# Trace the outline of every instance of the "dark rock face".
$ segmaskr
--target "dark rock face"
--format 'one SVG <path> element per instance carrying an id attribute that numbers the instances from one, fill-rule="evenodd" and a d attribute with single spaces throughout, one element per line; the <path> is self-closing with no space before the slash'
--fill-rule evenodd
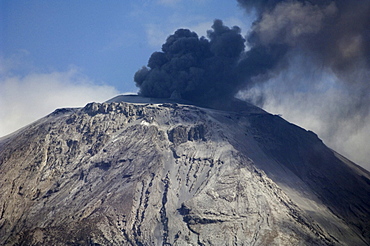
<path id="1" fill-rule="evenodd" d="M 188 140 L 188 136 L 187 136 L 188 131 L 187 131 L 186 127 L 182 126 L 178 126 L 172 129 L 168 132 L 168 139 L 173 143 L 176 145 L 187 142 Z"/>
<path id="2" fill-rule="evenodd" d="M 162 104 L 112 102 L 100 104 L 92 103 L 81 109 L 60 109 L 15 134 L 0 139 L 0 245 L 369 245 L 370 188 L 369 173 L 327 148 L 316 135 L 290 124 L 279 117 L 245 106 L 242 112 L 227 112 L 177 104 L 169 102 Z"/>
<path id="3" fill-rule="evenodd" d="M 203 125 L 196 125 L 189 130 L 188 135 L 188 140 L 191 141 L 195 141 L 199 140 L 206 141 L 205 134 L 206 136 L 206 127 Z"/>
<path id="4" fill-rule="evenodd" d="M 195 141 L 199 140 L 206 141 L 205 135 L 206 133 L 206 127 L 203 125 L 196 125 L 189 128 L 189 129 L 181 125 L 171 129 L 168 133 L 168 138 L 173 144 L 178 145 L 184 143 L 188 141 Z"/>

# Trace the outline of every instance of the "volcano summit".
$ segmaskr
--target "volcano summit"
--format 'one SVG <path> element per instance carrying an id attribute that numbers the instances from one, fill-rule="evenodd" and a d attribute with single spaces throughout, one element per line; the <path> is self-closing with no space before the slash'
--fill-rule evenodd
<path id="1" fill-rule="evenodd" d="M 247 103 L 235 102 L 233 106 L 240 105 L 232 111 L 201 107 L 171 100 L 148 99 L 132 96 L 121 96 L 104 103 L 90 103 L 83 108 L 59 109 L 51 114 L 16 132 L 0 139 L 0 244 L 5 245 L 370 245 L 370 176 L 368 172 L 327 147 L 316 135 Z"/>

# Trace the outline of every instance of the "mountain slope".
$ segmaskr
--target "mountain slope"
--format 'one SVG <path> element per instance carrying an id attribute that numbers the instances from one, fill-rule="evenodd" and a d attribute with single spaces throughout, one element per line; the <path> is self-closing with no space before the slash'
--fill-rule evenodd
<path id="1" fill-rule="evenodd" d="M 246 104 L 231 112 L 173 103 L 146 102 L 134 97 L 135 103 L 121 102 L 122 98 L 117 98 L 109 103 L 92 103 L 81 109 L 61 109 L 25 128 L 0 140 L 0 243 L 7 245 L 358 245 L 369 245 L 370 184 L 369 173 L 327 148 L 315 135 L 251 105 Z"/>

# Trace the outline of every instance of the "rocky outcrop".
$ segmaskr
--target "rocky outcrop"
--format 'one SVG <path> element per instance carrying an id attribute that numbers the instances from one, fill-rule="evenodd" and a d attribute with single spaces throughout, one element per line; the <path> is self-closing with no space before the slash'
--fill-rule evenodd
<path id="1" fill-rule="evenodd" d="M 0 208 L 0 244 L 5 245 L 349 245 L 366 245 L 370 237 L 366 233 L 369 223 L 369 174 L 350 163 L 339 158 L 321 143 L 309 159 L 301 163 L 295 161 L 310 152 L 302 152 L 304 148 L 322 142 L 317 137 L 282 120 L 277 122 L 266 113 L 261 111 L 227 112 L 171 103 L 160 104 L 112 102 L 100 104 L 92 103 L 81 109 L 61 109 L 14 134 L 0 139 Z M 317 166 L 332 165 L 334 159 L 338 164 L 335 175 L 315 172 Z M 351 183 L 338 184 L 338 190 L 327 191 L 333 188 L 333 179 L 349 177 Z M 300 151 L 282 155 L 280 151 L 295 147 Z M 344 199 L 337 197 L 345 194 L 346 204 L 334 204 Z M 285 131 L 276 133 L 276 126 L 283 127 Z M 346 206 L 350 206 L 348 213 L 344 213 Z"/>
<path id="2" fill-rule="evenodd" d="M 168 131 L 168 137 L 169 141 L 170 141 L 176 145 L 178 145 L 184 143 L 188 141 L 195 141 L 199 140 L 206 141 L 205 134 L 206 136 L 206 128 L 204 125 L 200 124 L 201 125 L 196 125 L 189 128 L 189 129 L 186 127 L 181 125 L 175 127 Z"/>

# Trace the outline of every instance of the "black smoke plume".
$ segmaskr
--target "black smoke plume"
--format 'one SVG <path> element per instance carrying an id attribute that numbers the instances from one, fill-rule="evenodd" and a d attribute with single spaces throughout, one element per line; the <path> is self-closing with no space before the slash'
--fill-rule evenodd
<path id="1" fill-rule="evenodd" d="M 358 76 L 359 70 L 369 71 L 370 61 L 370 0 L 364 0 L 351 1 L 345 0 L 238 0 L 240 6 L 245 7 L 249 12 L 254 11 L 257 17 L 251 31 L 246 38 L 249 50 L 245 51 L 245 39 L 241 36 L 239 27 L 229 28 L 223 25 L 222 21 L 216 20 L 208 34 L 208 39 L 199 36 L 195 33 L 185 29 L 180 29 L 170 36 L 162 47 L 162 51 L 153 53 L 149 60 L 148 65 L 137 72 L 134 79 L 141 95 L 151 97 L 168 98 L 172 96 L 194 101 L 216 99 L 232 98 L 239 89 L 252 86 L 256 81 L 264 81 L 284 70 L 289 64 L 289 60 L 297 54 L 309 57 L 314 60 L 317 66 L 331 69 L 335 73 L 344 81 L 351 83 L 356 83 L 369 89 L 367 76 Z"/>
<path id="2" fill-rule="evenodd" d="M 140 87 L 140 94 L 147 97 L 168 98 L 180 98 L 192 101 L 206 101 L 213 98 L 224 98 L 233 95 L 237 92 L 239 84 L 239 80 L 236 68 L 242 53 L 245 47 L 245 39 L 241 36 L 239 27 L 229 28 L 223 25 L 222 21 L 215 20 L 212 27 L 212 30 L 208 31 L 208 39 L 201 37 L 187 29 L 179 29 L 172 35 L 167 38 L 166 43 L 162 45 L 162 51 L 153 53 L 149 59 L 147 67 L 144 67 L 136 73 L 134 79 L 138 87 Z"/>
<path id="3" fill-rule="evenodd" d="M 179 98 L 197 102 L 208 102 L 216 100 L 227 100 L 235 96 L 235 95 L 251 77 L 264 74 L 275 66 L 285 52 L 285 45 L 278 44 L 273 48 L 274 44 L 268 49 L 257 45 L 247 52 L 245 52 L 245 40 L 240 33 L 241 31 L 239 27 L 235 26 L 231 28 L 224 26 L 221 20 L 215 20 L 212 26 L 212 30 L 207 32 L 208 39 L 201 37 L 187 29 L 179 29 L 172 35 L 167 38 L 166 43 L 162 45 L 162 51 L 153 53 L 149 59 L 147 67 L 144 67 L 136 73 L 134 79 L 137 85 L 140 89 L 139 94 L 147 97 L 166 98 Z"/>

